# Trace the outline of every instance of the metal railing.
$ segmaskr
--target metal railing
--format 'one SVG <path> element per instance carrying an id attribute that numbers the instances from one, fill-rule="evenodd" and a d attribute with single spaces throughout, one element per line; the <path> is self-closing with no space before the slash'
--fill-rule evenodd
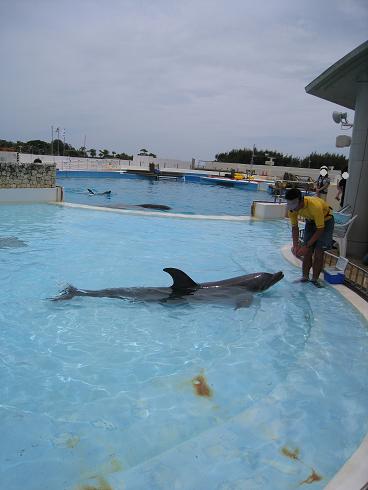
<path id="1" fill-rule="evenodd" d="M 345 270 L 345 279 L 344 284 L 353 290 L 358 294 L 368 301 L 368 271 L 357 265 L 349 261 L 349 262 Z M 336 266 L 337 261 L 339 257 L 329 252 L 325 252 L 324 257 L 324 266 L 332 267 Z"/>

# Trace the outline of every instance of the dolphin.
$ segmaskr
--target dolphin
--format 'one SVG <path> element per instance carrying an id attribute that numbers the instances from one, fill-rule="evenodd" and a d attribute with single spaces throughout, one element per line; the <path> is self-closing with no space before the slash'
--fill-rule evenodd
<path id="1" fill-rule="evenodd" d="M 234 304 L 236 309 L 250 305 L 252 301 L 252 293 L 256 293 L 264 291 L 281 280 L 284 276 L 283 272 L 271 273 L 262 272 L 239 276 L 219 281 L 203 283 L 197 283 L 183 271 L 175 268 L 165 268 L 163 271 L 169 273 L 173 280 L 173 284 L 169 287 L 147 287 L 113 288 L 97 290 L 86 290 L 78 289 L 71 285 L 69 285 L 56 297 L 51 300 L 55 301 L 68 300 L 76 296 L 105 297 L 138 301 L 149 302 L 153 301 L 163 303 L 173 302 L 178 303 L 182 302 L 187 303 L 230 303 Z"/>
<path id="2" fill-rule="evenodd" d="M 136 206 L 151 209 L 165 210 L 169 210 L 172 208 L 168 206 L 167 205 L 157 204 L 140 204 Z"/>
<path id="3" fill-rule="evenodd" d="M 117 209 L 124 209 L 135 210 L 141 208 L 153 209 L 166 211 L 171 209 L 172 208 L 166 205 L 149 203 L 145 204 L 141 204 L 133 205 L 120 203 L 116 203 L 114 204 L 109 205 L 106 207 Z"/>
<path id="4" fill-rule="evenodd" d="M 90 195 L 103 195 L 110 196 L 111 194 L 111 190 L 106 191 L 102 192 L 96 192 L 88 188 L 87 191 L 88 191 Z"/>

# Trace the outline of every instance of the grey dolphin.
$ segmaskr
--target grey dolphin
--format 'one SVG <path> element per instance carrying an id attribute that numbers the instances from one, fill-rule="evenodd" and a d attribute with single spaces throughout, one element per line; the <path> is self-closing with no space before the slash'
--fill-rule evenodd
<path id="1" fill-rule="evenodd" d="M 16 237 L 9 236 L 11 237 L 0 237 L 0 248 L 16 248 L 25 247 L 28 245 L 24 241 Z"/>
<path id="2" fill-rule="evenodd" d="M 264 291 L 276 283 L 284 277 L 283 272 L 271 273 L 262 272 L 239 276 L 219 281 L 203 283 L 197 283 L 185 273 L 179 269 L 171 268 L 165 268 L 164 271 L 171 275 L 173 282 L 172 287 L 147 287 L 115 288 L 96 290 L 86 290 L 78 289 L 70 285 L 65 288 L 53 301 L 67 300 L 77 296 L 104 297 L 123 299 L 148 302 L 153 301 L 164 303 L 171 301 L 180 302 L 220 303 L 229 302 L 235 305 L 236 308 L 249 306 L 252 300 L 252 293 L 255 293 Z"/>
<path id="3" fill-rule="evenodd" d="M 166 210 L 170 210 L 172 208 L 166 205 L 156 204 L 140 204 L 137 206 L 150 209 Z"/>
<path id="4" fill-rule="evenodd" d="M 88 191 L 90 195 L 103 195 L 110 196 L 111 194 L 111 190 L 106 191 L 102 192 L 96 192 L 88 188 L 87 191 Z"/>
<path id="5" fill-rule="evenodd" d="M 153 209 L 160 210 L 169 210 L 172 208 L 166 205 L 149 203 L 147 204 L 140 204 L 134 205 L 119 203 L 115 203 L 113 204 L 109 205 L 106 207 L 117 209 L 124 209 L 135 210 L 141 208 Z"/>

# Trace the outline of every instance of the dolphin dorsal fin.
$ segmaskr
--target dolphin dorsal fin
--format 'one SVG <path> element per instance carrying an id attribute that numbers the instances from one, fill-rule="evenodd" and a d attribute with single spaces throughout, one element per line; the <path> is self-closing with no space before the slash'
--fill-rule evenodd
<path id="1" fill-rule="evenodd" d="M 175 268 L 165 268 L 164 271 L 171 275 L 173 282 L 172 286 L 171 286 L 173 290 L 180 290 L 195 289 L 199 287 L 199 284 L 192 280 L 187 274 L 180 270 Z"/>

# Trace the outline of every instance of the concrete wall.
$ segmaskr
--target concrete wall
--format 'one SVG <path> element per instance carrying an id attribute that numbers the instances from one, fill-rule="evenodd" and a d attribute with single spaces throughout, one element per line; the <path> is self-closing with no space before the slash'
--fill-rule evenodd
<path id="1" fill-rule="evenodd" d="M 62 187 L 54 187 L 52 188 L 28 188 L 6 189 L 0 189 L 0 203 L 24 203 L 37 202 L 35 203 L 44 202 L 59 202 L 63 200 L 62 195 Z"/>
<path id="2" fill-rule="evenodd" d="M 10 152 L 0 151 L 0 163 L 16 163 L 17 161 L 17 153 L 15 152 Z"/>
<path id="3" fill-rule="evenodd" d="M 142 166 L 149 168 L 149 163 L 154 163 L 161 169 L 169 168 L 172 169 L 189 169 L 193 166 L 191 161 L 185 161 L 173 159 L 169 159 L 155 158 L 147 156 L 141 155 L 135 155 L 131 164 L 137 167 Z"/>
<path id="4" fill-rule="evenodd" d="M 361 80 L 356 86 L 357 91 L 353 131 L 349 157 L 349 177 L 346 186 L 345 204 L 349 204 L 357 218 L 353 224 L 350 232 L 348 244 L 348 252 L 353 256 L 360 258 L 368 253 L 368 221 L 367 217 L 368 203 L 368 80 L 368 62 L 366 65 L 366 81 Z"/>
<path id="5" fill-rule="evenodd" d="M 46 165 L 44 164 L 34 164 L 6 163 L 0 162 L 0 188 L 6 189 L 17 188 L 50 188 L 55 187 L 56 171 L 55 165 L 51 164 Z"/>

